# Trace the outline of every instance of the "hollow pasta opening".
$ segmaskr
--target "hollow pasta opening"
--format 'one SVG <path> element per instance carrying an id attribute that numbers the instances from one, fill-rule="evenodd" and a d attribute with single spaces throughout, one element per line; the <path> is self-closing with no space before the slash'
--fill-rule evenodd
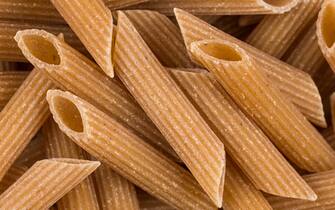
<path id="1" fill-rule="evenodd" d="M 237 50 L 230 46 L 226 44 L 222 43 L 212 42 L 214 43 L 208 43 L 202 44 L 199 46 L 202 51 L 211 56 L 215 58 L 227 61 L 241 61 L 242 59 L 241 55 L 240 54 Z"/>
<path id="2" fill-rule="evenodd" d="M 83 122 L 80 112 L 77 107 L 73 102 L 66 98 L 60 96 L 56 96 L 53 101 L 56 113 L 59 118 L 65 126 L 73 131 L 78 132 L 83 132 L 84 129 Z"/>
<path id="3" fill-rule="evenodd" d="M 322 34 L 323 38 L 324 39 L 326 44 L 329 48 L 333 46 L 335 42 L 335 4 L 333 3 L 329 3 L 324 9 L 321 25 Z"/>
<path id="4" fill-rule="evenodd" d="M 40 36 L 34 35 L 27 35 L 23 37 L 23 41 L 31 54 L 38 59 L 49 64 L 58 65 L 60 64 L 60 57 L 57 50 L 53 44 L 48 40 Z"/>
<path id="5" fill-rule="evenodd" d="M 264 2 L 275 7 L 278 7 L 285 6 L 291 3 L 293 0 L 263 0 Z"/>

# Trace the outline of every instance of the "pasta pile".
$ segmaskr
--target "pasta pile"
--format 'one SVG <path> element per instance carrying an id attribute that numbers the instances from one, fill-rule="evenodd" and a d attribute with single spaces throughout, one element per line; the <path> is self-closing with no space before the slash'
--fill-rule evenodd
<path id="1" fill-rule="evenodd" d="M 335 0 L 91 0 L 0 0 L 0 210 L 173 210 L 177 209 L 186 210 L 328 210 L 335 209 L 335 72 Z"/>

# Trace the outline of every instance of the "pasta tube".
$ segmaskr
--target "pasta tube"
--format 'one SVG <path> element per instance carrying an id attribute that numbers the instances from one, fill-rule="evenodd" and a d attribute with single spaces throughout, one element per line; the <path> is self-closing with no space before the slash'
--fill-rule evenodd
<path id="1" fill-rule="evenodd" d="M 146 115 L 126 89 L 119 81 L 115 79 L 111 80 L 101 72 L 100 68 L 92 62 L 65 43 L 60 40 L 55 36 L 44 31 L 36 30 L 26 30 L 17 33 L 16 39 L 23 53 L 32 64 L 47 72 L 49 77 L 60 87 L 70 91 L 90 102 L 121 122 L 127 127 L 138 134 L 149 143 L 177 160 L 177 156 L 156 127 Z M 58 62 L 51 62 L 45 57 L 56 57 Z"/>
<path id="2" fill-rule="evenodd" d="M 112 62 L 112 47 L 113 25 L 113 18 L 111 12 L 104 4 L 103 0 L 50 0 L 82 42 L 100 67 L 109 77 L 114 77 L 114 72 Z"/>
<path id="3" fill-rule="evenodd" d="M 92 175 L 94 175 L 97 192 L 98 197 L 100 205 L 100 209 L 105 210 L 140 210 L 139 205 L 136 193 L 135 187 L 129 182 L 124 178 L 113 171 L 108 167 L 103 165 Z"/>
<path id="4" fill-rule="evenodd" d="M 244 50 L 236 44 L 228 41 L 216 40 L 203 40 L 191 44 L 191 52 L 208 70 L 212 72 L 228 93 L 245 113 L 252 118 L 283 154 L 294 163 L 301 168 L 311 172 L 325 171 L 335 167 L 335 153 L 318 132 L 291 103 L 285 100 L 283 96 L 278 89 L 269 82 L 261 70 L 261 67 L 255 63 L 254 59 Z"/>
<path id="5" fill-rule="evenodd" d="M 218 207 L 221 207 L 224 181 L 225 167 L 225 153 L 223 144 L 206 123 L 195 108 L 186 97 L 163 66 L 159 62 L 134 27 L 131 22 L 123 12 L 118 12 L 118 18 L 117 33 L 114 52 L 114 63 L 116 72 L 125 85 L 155 124 L 169 143 L 186 165 L 200 185 Z"/>
<path id="6" fill-rule="evenodd" d="M 270 1 L 264 0 L 252 0 L 248 1 L 240 0 L 212 0 L 208 1 L 198 0 L 182 0 L 184 1 L 176 0 L 150 0 L 149 2 L 141 4 L 136 6 L 137 9 L 146 9 L 155 10 L 161 13 L 167 14 L 169 15 L 173 14 L 173 9 L 178 8 L 186 10 L 194 14 L 201 15 L 235 15 L 258 14 L 274 14 L 287 12 L 297 5 L 297 0 Z"/>
<path id="7" fill-rule="evenodd" d="M 224 144 L 227 152 L 251 180 L 258 189 L 268 193 L 280 196 L 304 199 L 311 199 L 317 196 L 290 165 L 262 131 L 240 110 L 223 88 L 208 71 L 192 70 L 194 72 L 189 72 L 178 70 L 171 70 L 170 72 L 189 99 L 198 109 L 200 113 Z"/>
<path id="8" fill-rule="evenodd" d="M 46 77 L 45 73 L 35 68 L 29 75 L 4 108 L 0 114 L 0 169 L 0 181 L 7 171 L 30 141 L 35 135 L 49 115 L 47 103 L 45 97 L 47 90 L 54 87 L 53 83 Z"/>
<path id="9" fill-rule="evenodd" d="M 51 207 L 56 201 L 82 181 L 96 169 L 101 164 L 96 161 L 92 161 L 69 159 L 63 158 L 65 159 L 49 159 L 38 161 L 11 186 L 0 196 L 0 209 L 45 209 Z"/>
<path id="10" fill-rule="evenodd" d="M 221 31 L 192 15 L 177 8 L 175 12 L 179 26 L 180 26 L 187 49 L 189 50 L 191 42 L 198 41 L 205 39 L 220 39 L 230 41 L 238 45 L 249 53 L 252 58 L 257 62 L 257 65 L 261 66 L 269 80 L 278 87 L 283 94 L 304 114 L 306 118 L 310 120 L 311 122 L 319 124 L 321 120 L 324 127 L 326 124 L 323 109 L 320 96 L 318 90 L 310 76 L 306 73 L 284 63 L 243 42 Z M 194 57 L 190 57 L 194 59 Z"/>
<path id="11" fill-rule="evenodd" d="M 45 141 L 45 147 L 48 158 L 66 158 L 83 159 L 87 158 L 87 154 L 78 146 L 60 131 L 57 124 L 53 120 L 51 117 L 46 122 L 43 127 L 43 133 Z M 79 184 L 72 190 L 63 197 L 56 203 L 59 210 L 76 209 L 83 209 L 98 210 L 99 208 L 97 198 L 95 192 L 93 183 L 91 179 L 87 178 Z"/>
<path id="12" fill-rule="evenodd" d="M 323 1 L 324 0 L 303 0 L 299 1 L 298 5 L 288 12 L 284 14 L 266 16 L 256 27 L 247 39 L 246 42 L 255 47 L 277 58 L 281 58 L 303 30 L 312 23 L 316 17 Z"/>
<path id="13" fill-rule="evenodd" d="M 173 206 L 180 209 L 217 209 L 211 201 L 192 176 L 187 171 L 177 164 L 168 159 L 152 147 L 147 144 L 112 118 L 108 116 L 90 104 L 79 98 L 67 92 L 53 90 L 48 92 L 47 98 L 49 106 L 54 118 L 61 130 L 80 146 L 93 156 L 105 163 L 115 171 L 152 195 Z"/>

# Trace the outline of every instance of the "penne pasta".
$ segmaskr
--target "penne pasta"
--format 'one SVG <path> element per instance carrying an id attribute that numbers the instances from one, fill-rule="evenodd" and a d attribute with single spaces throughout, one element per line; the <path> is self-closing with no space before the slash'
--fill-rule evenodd
<path id="1" fill-rule="evenodd" d="M 273 85 L 269 82 L 252 57 L 248 55 L 246 51 L 233 42 L 218 40 L 203 40 L 191 44 L 190 51 L 207 69 L 213 73 L 223 87 L 244 112 L 256 122 L 264 132 L 284 155 L 294 163 L 301 168 L 311 172 L 315 172 L 329 170 L 335 167 L 335 153 L 332 149 L 317 131 L 293 105 L 284 99 L 284 95 Z"/>
<path id="2" fill-rule="evenodd" d="M 103 0 L 50 0 L 53 4 L 82 42 L 100 67 L 109 77 L 114 77 L 114 72 L 112 62 L 112 47 L 113 25 L 113 19 L 111 11 L 105 6 Z"/>
<path id="3" fill-rule="evenodd" d="M 152 196 L 151 196 L 143 191 L 139 191 L 141 192 L 137 192 L 137 194 L 139 199 L 140 205 L 140 209 L 143 210 L 176 210 L 176 209 L 164 203 L 157 199 Z"/>
<path id="4" fill-rule="evenodd" d="M 310 188 L 290 165 L 266 136 L 248 117 L 244 115 L 219 83 L 215 79 L 208 71 L 192 70 L 194 72 L 189 72 L 178 70 L 171 70 L 170 73 L 184 92 L 216 134 L 224 144 L 227 152 L 250 179 L 258 189 L 268 193 L 280 196 L 304 199 L 311 199 L 316 196 Z"/>
<path id="5" fill-rule="evenodd" d="M 130 19 L 141 36 L 161 63 L 167 67 L 181 67 L 190 68 L 194 66 L 194 65 L 187 55 L 186 49 L 181 35 L 179 30 L 177 26 L 165 16 L 157 12 L 140 10 L 136 10 L 132 11 L 127 11 L 126 13 L 128 18 Z"/>
<path id="6" fill-rule="evenodd" d="M 115 79 L 111 80 L 101 72 L 100 68 L 68 45 L 60 40 L 55 36 L 44 31 L 36 30 L 25 30 L 17 34 L 16 39 L 20 48 L 22 49 L 23 53 L 32 64 L 47 72 L 49 77 L 59 86 L 76 94 L 93 104 L 119 121 L 125 126 L 135 132 L 152 145 L 175 159 L 178 159 L 175 153 L 155 126 L 146 115 L 126 89 L 119 81 Z M 57 57 L 59 62 L 50 62 L 44 57 Z"/>
<path id="7" fill-rule="evenodd" d="M 324 0 L 304 0 L 299 2 L 299 4 L 290 11 L 284 14 L 275 15 L 267 16 L 260 22 L 247 39 L 246 42 L 260 50 L 278 58 L 281 58 L 303 30 L 310 25 L 317 15 L 323 1 Z"/>
<path id="8" fill-rule="evenodd" d="M 20 178 L 27 170 L 28 168 L 24 167 L 26 166 L 21 166 L 13 165 L 7 172 L 3 178 L 0 182 L 0 194 L 1 194 Z"/>
<path id="9" fill-rule="evenodd" d="M 134 27 L 131 22 L 123 12 L 118 12 L 118 18 L 117 33 L 114 52 L 114 62 L 116 73 L 158 128 L 204 190 L 216 205 L 217 207 L 221 207 L 224 181 L 225 167 L 225 152 L 224 147 L 220 140 L 214 133 L 183 93 L 163 66 L 159 62 Z"/>
<path id="10" fill-rule="evenodd" d="M 91 161 L 61 158 L 49 159 L 38 161 L 11 186 L 0 196 L 0 209 L 45 209 L 51 207 L 56 201 L 86 178 L 89 175 L 100 165 L 100 162 L 95 161 Z"/>
<path id="11" fill-rule="evenodd" d="M 0 70 L 0 110 L 4 107 L 17 90 L 20 86 L 27 76 L 28 74 L 27 72 L 19 71 L 11 71 L 1 72 Z"/>
<path id="12" fill-rule="evenodd" d="M 48 92 L 47 98 L 49 106 L 54 118 L 61 130 L 75 142 L 92 155 L 106 164 L 118 173 L 147 192 L 165 202 L 179 209 L 217 209 L 211 201 L 192 176 L 187 171 L 177 164 L 171 161 L 120 124 L 114 119 L 109 117 L 105 114 L 90 104 L 68 92 L 57 91 L 53 90 Z"/>
<path id="13" fill-rule="evenodd" d="M 52 118 L 49 118 L 43 126 L 42 128 L 45 141 L 45 148 L 48 158 L 64 158 L 85 159 L 87 156 L 84 151 L 60 131 L 57 124 L 53 120 Z M 76 187 L 69 192 L 56 203 L 59 210 L 76 209 L 83 209 L 98 210 L 99 208 L 97 199 L 92 179 L 88 178 L 77 185 Z"/>
<path id="14" fill-rule="evenodd" d="M 262 15 L 242 15 L 244 16 L 240 16 L 238 22 L 239 26 L 243 27 L 257 24 L 262 21 L 261 20 L 265 17 Z"/>
<path id="15" fill-rule="evenodd" d="M 257 61 L 257 65 L 261 65 L 269 80 L 278 87 L 281 91 L 305 116 L 308 119 L 312 122 L 325 128 L 326 124 L 320 96 L 317 88 L 309 75 L 270 56 L 219 30 L 211 26 L 192 15 L 176 8 L 175 13 L 184 38 L 185 43 L 188 51 L 192 42 L 210 38 L 211 39 L 220 39 L 230 41 L 238 45 L 242 48 L 247 51 L 254 60 Z M 190 57 L 194 60 L 194 57 Z"/>
<path id="16" fill-rule="evenodd" d="M 46 77 L 45 73 L 35 68 L 29 75 L 0 113 L 0 180 L 30 141 L 35 135 L 49 115 L 47 103 L 45 96 L 47 90 L 54 87 L 53 83 Z"/>
<path id="17" fill-rule="evenodd" d="M 113 9 L 117 9 L 127 7 L 132 5 L 136 5 L 141 3 L 149 1 L 150 0 L 104 0 L 105 5 L 110 8 Z"/>
<path id="18" fill-rule="evenodd" d="M 325 58 L 328 62 L 333 71 L 335 72 L 335 37 L 334 33 L 335 29 L 334 20 L 335 14 L 334 16 L 335 8 L 335 1 L 331 0 L 328 0 L 323 3 L 317 22 L 317 30 L 318 43 L 323 54 Z"/>
<path id="19" fill-rule="evenodd" d="M 227 158 L 227 166 L 226 164 L 227 169 L 225 186 L 223 198 L 223 207 L 225 210 L 248 209 L 259 209 L 266 210 L 266 209 L 270 210 L 272 209 L 270 205 L 264 197 L 260 191 L 258 191 L 248 179 L 248 178 L 243 175 L 242 171 L 234 164 L 230 158 Z"/>
<path id="20" fill-rule="evenodd" d="M 77 38 L 73 33 L 69 27 L 61 25 L 54 25 L 40 24 L 32 23 L 28 22 L 24 23 L 16 21 L 0 21 L 0 59 L 8 61 L 26 61 L 25 57 L 22 54 L 20 50 L 17 46 L 17 44 L 13 38 L 17 32 L 17 31 L 26 29 L 33 28 L 41 29 L 49 31 L 54 34 L 62 33 L 70 44 L 72 46 L 81 51 L 85 51 L 82 45 Z"/>
<path id="21" fill-rule="evenodd" d="M 319 173 L 317 173 L 303 176 L 306 181 L 318 195 L 318 199 L 314 202 L 301 200 L 289 199 L 271 196 L 267 198 L 274 210 L 315 210 L 319 209 L 326 210 L 330 210 L 335 208 L 335 203 L 334 199 L 335 193 L 335 170 L 328 171 Z"/>
<path id="22" fill-rule="evenodd" d="M 129 182 L 124 178 L 119 175 L 110 169 L 108 166 L 103 165 L 92 175 L 94 175 L 97 192 L 98 197 L 101 210 L 138 210 L 140 209 L 136 193 L 135 187 Z"/>
<path id="23" fill-rule="evenodd" d="M 149 2 L 141 4 L 136 6 L 137 9 L 146 9 L 155 10 L 161 13 L 170 15 L 173 14 L 173 9 L 178 8 L 186 10 L 194 14 L 201 15 L 235 15 L 258 14 L 278 14 L 286 12 L 290 10 L 297 5 L 298 1 L 294 0 L 273 1 L 263 0 L 252 0 L 248 1 L 240 0 L 212 0 L 208 1 L 198 0 L 182 0 L 184 1 L 176 0 L 150 0 Z"/>

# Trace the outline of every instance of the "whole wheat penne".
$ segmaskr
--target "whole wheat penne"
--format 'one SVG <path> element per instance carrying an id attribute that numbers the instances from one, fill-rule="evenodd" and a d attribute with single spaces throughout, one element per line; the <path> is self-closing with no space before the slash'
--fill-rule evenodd
<path id="1" fill-rule="evenodd" d="M 55 36 L 44 31 L 36 30 L 25 30 L 17 34 L 16 39 L 20 48 L 22 49 L 23 53 L 32 64 L 48 72 L 49 77 L 59 86 L 72 92 L 90 102 L 118 120 L 144 138 L 149 143 L 172 157 L 178 158 L 175 153 L 158 130 L 122 84 L 122 83 L 115 79 L 111 80 L 101 72 L 101 69 L 95 64 L 65 43 L 61 41 Z M 59 62 L 50 62 L 44 57 L 57 57 Z M 34 45 L 29 44 L 34 42 Z"/>
<path id="2" fill-rule="evenodd" d="M 0 182 L 0 194 L 1 194 L 20 178 L 28 169 L 27 167 L 23 166 L 13 165 L 7 172 L 3 178 Z"/>
<path id="3" fill-rule="evenodd" d="M 182 37 L 178 28 L 174 23 L 165 16 L 157 12 L 152 11 L 138 10 L 128 11 L 126 13 L 129 19 L 130 19 L 141 36 L 161 63 L 167 67 L 181 67 L 190 68 L 194 66 L 194 65 L 188 56 Z"/>
<path id="4" fill-rule="evenodd" d="M 335 20 L 334 22 L 335 14 L 335 1 L 333 0 L 328 0 L 323 2 L 322 8 L 319 14 L 317 22 L 317 32 L 318 42 L 321 50 L 325 58 L 331 67 L 335 73 L 335 34 L 334 36 L 335 28 Z"/>
<path id="5" fill-rule="evenodd" d="M 323 1 L 324 0 L 303 0 L 298 3 L 298 5 L 288 12 L 283 14 L 267 16 L 260 22 L 247 39 L 246 41 L 253 46 L 275 57 L 280 58 L 282 57 L 291 45 L 305 28 L 307 26 L 311 25 L 317 15 Z"/>
<path id="6" fill-rule="evenodd" d="M 317 194 L 318 198 L 315 202 L 301 200 L 289 199 L 271 196 L 267 197 L 268 200 L 274 210 L 330 210 L 335 208 L 335 202 L 334 198 L 335 194 L 335 170 L 323 172 L 307 175 L 305 175 L 304 178 L 306 181 Z"/>
<path id="7" fill-rule="evenodd" d="M 104 0 L 105 5 L 110 8 L 113 9 L 117 9 L 127 7 L 132 5 L 136 5 L 141 3 L 149 1 L 150 0 Z"/>
<path id="8" fill-rule="evenodd" d="M 236 165 L 232 161 L 228 156 L 227 158 L 227 167 L 225 187 L 223 197 L 223 206 L 225 210 L 248 209 L 259 209 L 266 210 L 266 209 L 270 210 L 272 209 L 270 205 L 264 197 L 260 191 L 258 191 L 248 179 Z"/>
<path id="9" fill-rule="evenodd" d="M 4 107 L 17 90 L 28 75 L 28 72 L 18 71 L 8 71 L 4 72 L 0 72 L 0 110 Z"/>
<path id="10" fill-rule="evenodd" d="M 0 113 L 0 180 L 37 132 L 49 115 L 47 102 L 45 99 L 45 95 L 48 89 L 54 87 L 53 83 L 46 77 L 45 73 L 38 69 L 34 69 L 29 75 L 7 104 Z"/>
<path id="11" fill-rule="evenodd" d="M 265 17 L 262 15 L 242 15 L 244 16 L 240 16 L 238 22 L 239 26 L 243 27 L 257 24 L 262 21 L 261 20 Z"/>
<path id="12" fill-rule="evenodd" d="M 139 190 L 137 190 L 137 195 L 139 200 L 140 208 L 142 210 L 176 210 L 176 209 L 164 203 L 152 196 L 143 191 Z"/>
<path id="13" fill-rule="evenodd" d="M 215 206 L 196 181 L 187 171 L 177 164 L 167 158 L 120 124 L 114 119 L 110 117 L 90 104 L 72 94 L 65 92 L 53 90 L 48 92 L 47 97 L 52 114 L 60 129 L 74 141 L 93 156 L 105 163 L 115 171 L 157 198 L 179 209 L 216 209 Z"/>
<path id="14" fill-rule="evenodd" d="M 190 100 L 198 109 L 200 113 L 216 134 L 223 142 L 228 153 L 255 185 L 259 189 L 268 193 L 286 197 L 305 199 L 312 199 L 316 197 L 314 193 L 298 174 L 290 165 L 262 131 L 251 121 L 244 115 L 219 83 L 215 79 L 208 71 L 192 70 L 194 72 L 189 72 L 178 70 L 171 70 L 170 72 L 179 85 Z"/>
<path id="15" fill-rule="evenodd" d="M 326 125 L 320 96 L 318 90 L 310 76 L 306 73 L 299 70 L 275 58 L 270 56 L 263 52 L 221 31 L 192 15 L 179 9 L 175 9 L 175 13 L 187 48 L 189 50 L 191 42 L 198 41 L 205 39 L 220 39 L 230 41 L 238 45 L 249 53 L 252 58 L 261 66 L 269 80 L 278 87 L 281 91 L 311 122 L 319 124 L 319 122 L 324 122 L 322 126 Z M 192 56 L 193 60 L 195 60 Z"/>
<path id="16" fill-rule="evenodd" d="M 66 136 L 62 132 L 52 118 L 49 118 L 43 126 L 42 128 L 45 141 L 44 143 L 48 159 L 49 158 L 65 158 L 84 159 L 88 157 L 85 151 L 84 151 Z M 56 203 L 59 210 L 76 209 L 83 209 L 98 210 L 99 208 L 97 199 L 92 179 L 89 177 L 81 182 L 81 183 L 69 192 Z"/>
<path id="17" fill-rule="evenodd" d="M 272 1 L 262 0 L 251 0 L 247 1 L 239 0 L 209 0 L 211 1 L 195 0 L 150 0 L 149 2 L 138 5 L 136 5 L 136 8 L 141 9 L 146 9 L 155 10 L 161 13 L 167 14 L 169 15 L 173 14 L 173 9 L 178 8 L 186 10 L 194 14 L 201 15 L 235 15 L 258 14 L 275 14 L 287 12 L 297 5 L 297 0 Z"/>
<path id="18" fill-rule="evenodd" d="M 138 210 L 140 209 L 136 193 L 135 187 L 128 181 L 124 178 L 113 171 L 112 169 L 105 165 L 103 165 L 92 175 L 94 176 L 96 189 L 101 210 Z"/>
<path id="19" fill-rule="evenodd" d="M 108 76 L 114 77 L 114 72 L 112 62 L 112 47 L 113 25 L 113 18 L 111 12 L 104 4 L 103 0 L 50 0 L 85 46 L 97 63 Z"/>
<path id="20" fill-rule="evenodd" d="M 0 196 L 0 209 L 45 209 L 51 207 L 54 203 L 82 181 L 96 169 L 101 163 L 97 161 L 78 160 L 76 159 L 57 158 L 53 159 L 49 159 L 38 161 L 11 186 Z"/>
<path id="21" fill-rule="evenodd" d="M 292 104 L 287 101 L 278 89 L 268 81 L 260 66 L 256 64 L 253 57 L 249 56 L 245 50 L 232 42 L 219 40 L 203 40 L 191 44 L 190 52 L 212 72 L 221 84 L 243 111 L 251 117 L 284 155 L 298 166 L 306 170 L 313 172 L 323 171 L 331 169 L 335 167 L 335 153 L 332 149 L 317 131 Z"/>
<path id="22" fill-rule="evenodd" d="M 17 32 L 17 31 L 31 28 L 42 29 L 46 30 L 54 34 L 63 33 L 70 45 L 81 51 L 85 51 L 81 43 L 68 26 L 58 25 L 39 24 L 28 22 L 23 23 L 18 21 L 0 21 L 0 59 L 10 61 L 26 61 L 25 57 L 22 54 L 20 50 L 17 46 L 17 44 L 13 38 Z"/>
<path id="23" fill-rule="evenodd" d="M 122 81 L 155 124 L 169 143 L 186 165 L 200 185 L 218 207 L 221 207 L 224 181 L 225 167 L 225 154 L 224 147 L 220 140 L 214 133 L 180 89 L 166 70 L 159 62 L 134 27 L 131 22 L 123 12 L 119 12 L 118 17 L 117 34 L 115 42 L 114 57 L 114 63 L 116 72 Z"/>

